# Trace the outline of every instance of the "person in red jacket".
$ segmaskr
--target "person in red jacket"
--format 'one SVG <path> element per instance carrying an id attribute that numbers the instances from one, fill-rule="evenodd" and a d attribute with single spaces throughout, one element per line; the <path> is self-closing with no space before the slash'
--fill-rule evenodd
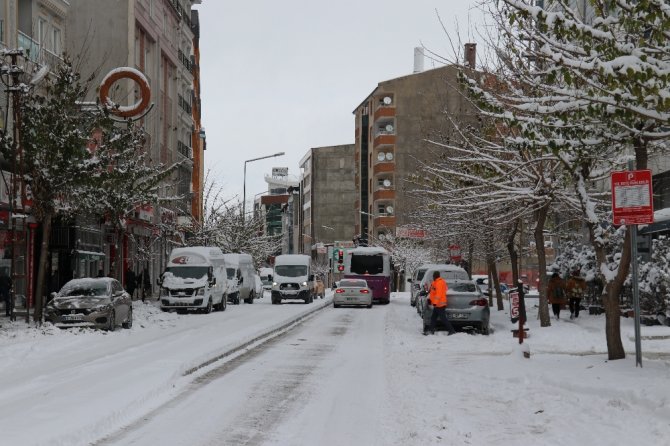
<path id="1" fill-rule="evenodd" d="M 430 287 L 429 298 L 427 301 L 428 304 L 433 306 L 430 325 L 428 330 L 424 330 L 423 334 L 427 335 L 429 330 L 431 334 L 434 334 L 436 325 L 438 318 L 442 322 L 448 331 L 448 335 L 454 334 L 455 330 L 446 316 L 447 298 L 448 287 L 446 281 L 440 277 L 439 271 L 435 271 L 433 274 L 433 281 Z"/>

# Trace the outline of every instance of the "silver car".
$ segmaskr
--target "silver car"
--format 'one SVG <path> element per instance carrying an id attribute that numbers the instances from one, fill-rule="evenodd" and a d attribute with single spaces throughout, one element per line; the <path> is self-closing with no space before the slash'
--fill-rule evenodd
<path id="1" fill-rule="evenodd" d="M 119 281 L 112 278 L 82 278 L 72 280 L 66 283 L 58 293 L 52 293 L 50 302 L 46 305 L 45 316 L 46 320 L 59 327 L 90 327 L 113 331 L 119 324 L 128 329 L 132 327 L 132 303 L 131 296 L 124 290 Z"/>
<path id="2" fill-rule="evenodd" d="M 348 305 L 365 306 L 368 308 L 372 308 L 372 300 L 373 296 L 371 290 L 368 286 L 366 281 L 361 279 L 341 279 L 334 291 L 333 298 L 333 305 L 336 309 L 343 305 Z"/>
<path id="3" fill-rule="evenodd" d="M 411 283 L 410 288 L 410 305 L 415 308 L 416 305 L 417 297 L 420 290 L 420 283 L 428 267 L 427 265 L 422 265 L 415 270 L 412 277 L 407 279 L 407 283 Z"/>
<path id="4" fill-rule="evenodd" d="M 449 320 L 455 329 L 469 329 L 476 330 L 482 334 L 487 335 L 490 333 L 490 309 L 488 305 L 488 301 L 474 282 L 470 280 L 455 280 L 448 281 L 447 303 L 446 314 Z M 424 305 L 422 317 L 424 332 L 430 324 L 433 307 L 427 304 L 426 292 L 422 291 Z"/>
<path id="5" fill-rule="evenodd" d="M 418 314 L 422 317 L 428 291 L 433 280 L 433 274 L 436 270 L 440 272 L 440 277 L 446 281 L 449 287 L 454 280 L 469 280 L 469 276 L 466 270 L 461 267 L 451 264 L 430 264 L 424 274 L 420 282 L 415 305 Z M 426 293 L 421 293 L 421 291 L 425 291 Z"/>

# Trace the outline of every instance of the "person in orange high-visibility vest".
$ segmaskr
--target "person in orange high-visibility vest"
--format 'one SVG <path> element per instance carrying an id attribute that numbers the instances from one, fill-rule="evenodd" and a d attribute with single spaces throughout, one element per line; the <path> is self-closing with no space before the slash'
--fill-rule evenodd
<path id="1" fill-rule="evenodd" d="M 430 287 L 429 298 L 426 302 L 433 307 L 431 317 L 430 325 L 427 331 L 425 328 L 423 334 L 427 335 L 429 330 L 431 334 L 435 333 L 436 324 L 439 319 L 448 331 L 448 335 L 454 334 L 455 330 L 446 316 L 447 298 L 448 287 L 446 281 L 440 277 L 440 272 L 436 270 L 433 274 L 433 281 Z"/>

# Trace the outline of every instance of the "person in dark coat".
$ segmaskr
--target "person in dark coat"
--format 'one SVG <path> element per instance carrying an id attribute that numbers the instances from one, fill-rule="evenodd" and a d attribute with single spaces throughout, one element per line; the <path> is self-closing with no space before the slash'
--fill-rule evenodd
<path id="1" fill-rule="evenodd" d="M 566 281 L 566 290 L 569 301 L 569 306 L 571 313 L 570 319 L 578 318 L 580 309 L 581 301 L 586 291 L 587 285 L 585 279 L 581 277 L 579 269 L 575 269 L 572 273 L 571 277 Z"/>
<path id="2" fill-rule="evenodd" d="M 12 281 L 8 274 L 7 275 L 7 270 L 4 268 L 0 270 L 0 296 L 5 304 L 5 308 L 6 316 L 11 316 L 12 310 L 11 300 L 11 296 L 10 292 L 12 287 Z"/>
<path id="3" fill-rule="evenodd" d="M 565 291 L 565 284 L 558 272 L 554 272 L 549 280 L 547 288 L 547 295 L 549 303 L 552 305 L 552 311 L 557 321 L 560 316 L 560 312 L 562 307 L 567 304 L 566 292 Z"/>
<path id="4" fill-rule="evenodd" d="M 126 287 L 127 292 L 130 294 L 131 298 L 132 299 L 134 295 L 134 290 L 135 292 L 137 282 L 137 278 L 134 272 L 130 267 L 126 271 L 126 275 L 125 279 Z"/>
<path id="5" fill-rule="evenodd" d="M 141 286 L 142 292 L 142 301 L 144 302 L 147 295 L 151 293 L 151 283 L 148 270 L 147 268 L 144 268 L 141 275 L 141 282 L 138 281 L 138 285 Z"/>

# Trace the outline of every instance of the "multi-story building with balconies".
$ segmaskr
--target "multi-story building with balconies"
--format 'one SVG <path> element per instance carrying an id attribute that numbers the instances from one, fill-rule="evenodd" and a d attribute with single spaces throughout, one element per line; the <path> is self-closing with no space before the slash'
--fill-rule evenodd
<path id="1" fill-rule="evenodd" d="M 410 174 L 420 174 L 425 162 L 430 164 L 440 151 L 428 140 L 439 141 L 457 137 L 452 121 L 447 118 L 446 114 L 454 118 L 454 122 L 475 122 L 474 109 L 467 101 L 458 87 L 458 66 L 446 66 L 381 82 L 355 110 L 355 177 L 356 191 L 355 212 L 356 216 L 355 231 L 363 243 L 405 233 L 419 223 L 412 219 L 412 212 L 422 203 L 407 194 L 414 186 L 406 181 Z"/>
<path id="2" fill-rule="evenodd" d="M 155 243 L 156 227 L 174 224 L 179 228 L 190 226 L 193 212 L 193 193 L 202 195 L 202 185 L 192 181 L 202 182 L 202 150 L 204 146 L 204 133 L 200 125 L 199 88 L 197 62 L 199 33 L 197 11 L 192 11 L 192 5 L 200 4 L 201 0 L 69 0 L 71 11 L 67 18 L 66 49 L 71 56 L 79 58 L 83 79 L 93 74 L 96 86 L 109 71 L 121 67 L 131 67 L 143 72 L 149 83 L 153 108 L 140 119 L 148 135 L 148 149 L 153 163 L 166 165 L 179 164 L 173 175 L 162 184 L 161 193 L 163 197 L 173 197 L 171 206 L 145 206 L 137 211 L 135 218 L 129 220 L 128 229 L 131 237 L 124 243 L 124 271 L 129 261 L 150 248 L 152 252 L 144 263 L 133 267 L 149 270 L 152 278 L 162 269 L 172 245 L 168 243 Z M 140 94 L 138 86 L 130 81 L 118 81 L 110 94 L 111 100 L 123 106 L 135 104 Z M 89 100 L 94 100 L 94 91 Z"/>
<path id="3" fill-rule="evenodd" d="M 0 130 L 11 134 L 17 127 L 14 122 L 14 100 L 25 90 L 14 88 L 17 84 L 27 84 L 31 79 L 37 83 L 36 88 L 42 88 L 34 75 L 42 65 L 55 66 L 61 61 L 65 32 L 65 20 L 71 8 L 68 0 L 1 0 L 0 5 L 0 42 L 2 82 L 0 86 Z M 25 203 L 9 197 L 17 197 L 21 181 L 15 159 L 0 159 L 0 268 L 12 276 L 15 299 L 15 309 L 20 313 L 34 304 L 34 290 L 36 257 L 35 236 L 37 224 Z M 16 71 L 10 73 L 10 66 L 19 67 Z"/>

